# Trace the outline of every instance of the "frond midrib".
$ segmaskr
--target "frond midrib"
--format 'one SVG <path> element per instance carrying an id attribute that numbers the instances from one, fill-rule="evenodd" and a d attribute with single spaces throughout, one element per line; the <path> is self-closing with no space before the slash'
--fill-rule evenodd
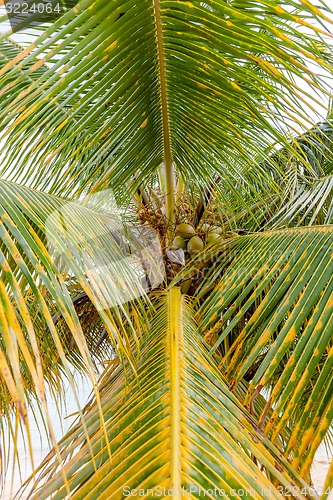
<path id="1" fill-rule="evenodd" d="M 180 351 L 182 347 L 182 327 L 180 319 L 181 317 L 181 297 L 179 288 L 174 288 L 170 290 L 169 299 L 170 328 L 169 335 L 170 361 L 170 397 L 171 401 L 170 414 L 170 486 L 173 491 L 180 491 L 182 483 L 181 474 L 181 462 L 180 458 L 181 438 L 181 430 L 180 413 L 181 405 L 180 401 L 181 397 L 181 368 Z"/>
<path id="2" fill-rule="evenodd" d="M 168 108 L 168 96 L 166 76 L 166 72 L 165 55 L 163 39 L 163 31 L 161 15 L 160 0 L 154 0 L 153 4 L 154 6 L 155 25 L 158 63 L 158 67 L 160 83 L 161 109 L 163 137 L 163 156 L 166 186 L 166 215 L 169 227 L 168 230 L 168 238 L 170 241 L 173 231 L 173 226 L 175 222 L 174 184 L 174 173 L 171 146 L 171 139 L 170 124 Z"/>

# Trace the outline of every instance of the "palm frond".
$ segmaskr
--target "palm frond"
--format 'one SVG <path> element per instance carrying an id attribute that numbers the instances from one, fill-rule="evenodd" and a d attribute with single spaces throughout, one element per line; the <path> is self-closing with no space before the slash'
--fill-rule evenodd
<path id="1" fill-rule="evenodd" d="M 206 204 L 203 216 L 207 218 L 213 217 L 227 230 L 243 229 L 252 232 L 260 230 L 287 226 L 331 224 L 332 214 L 331 198 L 332 190 L 331 180 L 332 160 L 332 125 L 330 119 L 317 124 L 306 132 L 289 138 L 298 154 L 293 154 L 289 149 L 281 148 L 278 152 L 273 145 L 260 157 L 254 158 L 251 174 L 244 168 L 240 168 L 239 175 L 230 179 L 219 177 L 218 182 L 224 188 L 212 190 L 210 200 Z M 259 175 L 255 177 L 261 170 L 269 174 L 270 180 Z"/>
<path id="2" fill-rule="evenodd" d="M 200 490 L 213 499 L 215 490 L 222 498 L 228 498 L 232 493 L 247 489 L 249 498 L 265 498 L 265 491 L 270 491 L 271 498 L 280 498 L 278 484 L 293 491 L 292 484 L 305 491 L 306 485 L 260 432 L 254 419 L 247 413 L 228 389 L 217 367 L 208 357 L 208 350 L 201 337 L 193 320 L 193 310 L 181 295 L 179 288 L 172 288 L 169 292 L 157 298 L 156 313 L 152 319 L 148 335 L 144 338 L 138 361 L 138 380 L 127 370 L 127 380 L 122 370 L 115 368 L 105 374 L 100 387 L 104 421 L 104 427 L 100 428 L 97 408 L 93 402 L 87 406 L 84 418 L 90 446 L 79 422 L 59 444 L 63 463 L 59 464 L 53 451 L 40 467 L 40 487 L 34 490 L 33 498 L 44 499 L 48 498 L 61 499 L 69 495 L 73 498 L 100 498 L 119 499 L 131 490 L 156 492 L 165 490 L 171 496 L 181 496 L 183 491 L 186 498 L 198 498 Z M 265 476 L 264 471 L 271 478 L 275 478 L 276 486 Z"/>
<path id="3" fill-rule="evenodd" d="M 216 250 L 216 265 L 210 264 L 210 271 L 204 279 L 197 296 L 206 298 L 199 310 L 201 321 L 200 325 L 216 349 L 222 351 L 221 367 L 232 385 L 239 383 L 244 376 L 250 383 L 245 402 L 250 410 L 253 401 L 262 389 L 266 389 L 269 399 L 260 417 L 260 426 L 274 442 L 284 425 L 289 424 L 293 429 L 290 438 L 286 443 L 285 454 L 294 457 L 294 465 L 300 468 L 303 478 L 308 473 L 316 450 L 331 425 L 333 368 L 332 323 L 333 308 L 332 301 L 333 282 L 331 272 L 333 233 L 333 226 L 318 227 L 275 231 L 234 238 Z M 271 409 L 273 413 L 267 421 L 267 413 Z M 301 443 L 297 448 L 293 447 L 297 441 Z"/>
<path id="4" fill-rule="evenodd" d="M 4 148 L 3 173 L 12 181 L 21 177 L 32 186 L 64 194 L 121 186 L 127 181 L 135 185 L 144 182 L 156 171 L 164 158 L 166 143 L 170 144 L 172 159 L 186 180 L 195 178 L 205 186 L 207 176 L 215 173 L 236 178 L 240 176 L 240 161 L 250 176 L 270 180 L 267 172 L 253 168 L 253 159 L 274 143 L 283 145 L 297 155 L 298 151 L 288 140 L 290 130 L 308 123 L 306 106 L 322 106 L 315 94 L 328 93 L 324 79 L 314 73 L 308 65 L 311 61 L 330 73 L 332 68 L 325 55 L 330 46 L 324 41 L 330 35 L 314 22 L 329 22 L 322 9 L 314 8 L 310 2 L 294 1 L 292 10 L 277 6 L 275 0 L 269 0 L 253 7 L 253 2 L 185 2 L 157 0 L 155 7 L 147 0 L 140 2 L 99 0 L 92 4 L 87 0 L 82 0 L 27 47 L 4 65 L 0 71 L 1 93 L 0 118 Z M 162 45 L 164 67 L 159 64 L 156 35 Z M 161 106 L 161 83 L 165 79 L 166 109 Z M 36 164 L 43 165 L 43 174 L 35 176 Z M 158 28 L 154 15 L 158 10 L 161 22 Z M 312 85 L 314 92 L 312 96 L 306 90 L 306 85 Z M 166 130 L 161 125 L 165 117 L 169 124 Z M 4 57 L 8 57 L 8 47 L 4 46 Z M 311 35 L 302 31 L 304 25 Z"/>
<path id="5" fill-rule="evenodd" d="M 274 216 L 266 226 L 272 229 L 283 226 L 307 226 L 325 224 L 331 224 L 333 220 L 333 176 L 328 176 L 314 181 L 313 183 L 308 183 L 297 188 L 296 193 L 291 198 Z"/>
<path id="6" fill-rule="evenodd" d="M 141 323 L 149 303 L 145 297 L 145 290 L 132 266 L 134 262 L 116 237 L 120 237 L 127 243 L 128 235 L 119 231 L 119 221 L 114 219 L 114 215 L 80 203 L 69 203 L 65 200 L 5 181 L 0 181 L 1 233 L 0 257 L 1 261 L 0 282 L 1 368 L 1 413 L 10 413 L 15 402 L 20 411 L 22 418 L 26 418 L 26 403 L 29 399 L 29 392 L 37 394 L 40 401 L 45 401 L 44 380 L 52 384 L 53 376 L 58 384 L 63 371 L 71 378 L 68 360 L 77 368 L 86 370 L 94 380 L 94 366 L 89 345 L 107 339 L 123 355 L 132 357 L 128 344 L 128 335 L 136 337 L 140 329 L 135 327 L 137 314 L 141 314 Z M 86 307 L 90 307 L 89 329 L 85 323 L 84 314 L 76 304 L 77 286 L 87 298 Z M 98 335 L 98 341 L 87 338 L 90 329 L 96 335 L 95 329 L 98 324 L 103 339 Z M 145 259 L 149 257 L 146 247 Z M 71 293 L 73 281 L 76 286 Z"/>
<path id="7" fill-rule="evenodd" d="M 326 500 L 329 496 L 329 495 L 332 490 L 333 486 L 333 461 L 332 459 L 328 473 L 323 489 L 323 493 L 320 498 L 320 500 Z"/>

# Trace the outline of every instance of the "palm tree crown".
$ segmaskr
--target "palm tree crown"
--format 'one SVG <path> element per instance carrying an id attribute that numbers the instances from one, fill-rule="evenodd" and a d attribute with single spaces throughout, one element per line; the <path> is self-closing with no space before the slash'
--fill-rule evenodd
<path id="1" fill-rule="evenodd" d="M 4 424 L 15 443 L 22 423 L 32 455 L 28 406 L 39 412 L 53 444 L 52 450 L 25 485 L 33 498 L 121 498 L 142 493 L 174 498 L 268 497 L 318 498 L 311 485 L 310 469 L 321 441 L 331 446 L 333 384 L 332 301 L 333 196 L 331 83 L 332 73 L 332 10 L 321 0 L 191 0 L 69 0 L 61 15 L 44 19 L 9 16 L 14 30 L 0 36 L 0 135 L 1 145 L 0 210 L 0 406 Z M 93 395 L 67 434 L 55 442 L 45 391 L 61 392 L 65 378 L 75 387 L 73 369 L 85 374 L 93 381 Z M 333 483 L 332 465 L 321 498 L 327 498 Z"/>

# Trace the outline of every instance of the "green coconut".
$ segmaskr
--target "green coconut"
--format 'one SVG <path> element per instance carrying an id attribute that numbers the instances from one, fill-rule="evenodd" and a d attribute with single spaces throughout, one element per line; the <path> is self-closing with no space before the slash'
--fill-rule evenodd
<path id="1" fill-rule="evenodd" d="M 211 226 L 211 228 L 210 232 L 213 233 L 222 234 L 223 232 L 222 228 L 217 226 Z"/>
<path id="2" fill-rule="evenodd" d="M 210 231 L 212 227 L 211 224 L 205 223 L 203 225 L 202 223 L 201 230 L 201 231 L 205 232 L 209 232 Z"/>
<path id="3" fill-rule="evenodd" d="M 219 233 L 213 232 L 211 233 L 209 233 L 206 239 L 206 243 L 209 245 L 214 243 L 221 238 L 221 235 Z"/>
<path id="4" fill-rule="evenodd" d="M 202 249 L 204 245 L 202 240 L 201 238 L 197 236 L 193 236 L 189 241 L 187 245 L 187 249 L 191 255 L 192 254 L 199 252 Z"/>
<path id="5" fill-rule="evenodd" d="M 181 223 L 183 224 L 179 224 L 176 228 L 177 235 L 181 237 L 186 239 L 190 238 L 195 235 L 195 231 L 194 227 L 189 224 Z"/>
<path id="6" fill-rule="evenodd" d="M 186 243 L 183 237 L 179 236 L 176 236 L 173 241 L 172 244 L 171 248 L 175 250 L 180 249 L 186 249 Z"/>

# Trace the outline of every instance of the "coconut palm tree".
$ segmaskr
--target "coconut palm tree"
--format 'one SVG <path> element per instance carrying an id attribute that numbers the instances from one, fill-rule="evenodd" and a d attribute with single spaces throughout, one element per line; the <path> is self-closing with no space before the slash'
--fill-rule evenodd
<path id="1" fill-rule="evenodd" d="M 28 409 L 31 405 L 49 432 L 54 446 L 25 487 L 33 498 L 118 499 L 135 496 L 175 498 L 318 498 L 311 484 L 310 469 L 320 442 L 331 446 L 333 409 L 332 276 L 333 225 L 332 118 L 329 99 L 332 73 L 331 10 L 322 0 L 205 0 L 82 0 L 62 5 L 42 23 L 37 15 L 9 14 L 13 30 L 0 37 L 1 208 L 0 245 L 0 399 L 3 434 L 8 431 L 14 444 L 22 427 L 33 456 Z M 61 392 L 65 379 L 75 386 L 73 370 L 86 374 L 94 383 L 93 395 L 61 441 L 55 441 L 45 391 Z M 327 498 L 333 483 L 332 465 L 321 498 Z M 9 450 L 4 445 L 2 455 L 4 473 Z"/>

